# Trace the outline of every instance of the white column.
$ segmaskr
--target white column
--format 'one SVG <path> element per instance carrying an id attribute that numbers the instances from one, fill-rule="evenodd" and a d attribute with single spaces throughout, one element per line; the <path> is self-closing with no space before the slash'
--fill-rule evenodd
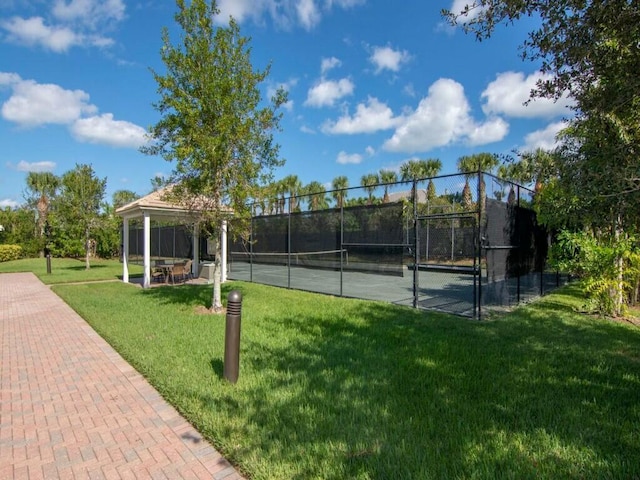
<path id="1" fill-rule="evenodd" d="M 143 288 L 150 288 L 150 275 L 151 271 L 150 260 L 150 216 L 148 212 L 144 212 L 144 240 L 143 261 L 144 271 Z"/>
<path id="2" fill-rule="evenodd" d="M 227 282 L 227 222 L 225 219 L 222 223 L 221 244 L 221 283 Z"/>
<path id="3" fill-rule="evenodd" d="M 129 251 L 129 219 L 124 217 L 123 222 L 123 243 L 122 247 L 123 263 L 123 281 L 128 284 L 129 281 L 128 259 Z"/>
<path id="4" fill-rule="evenodd" d="M 193 261 L 191 269 L 192 275 L 193 273 L 194 278 L 198 276 L 199 272 L 199 262 L 200 264 L 199 255 L 199 224 L 195 223 L 193 231 Z"/>

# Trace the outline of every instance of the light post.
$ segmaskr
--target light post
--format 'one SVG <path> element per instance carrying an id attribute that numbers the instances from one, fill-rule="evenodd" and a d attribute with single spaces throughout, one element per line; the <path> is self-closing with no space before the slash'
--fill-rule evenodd
<path id="1" fill-rule="evenodd" d="M 47 220 L 44 227 L 45 241 L 45 245 L 44 252 L 46 259 L 47 270 L 47 274 L 51 274 L 51 256 L 49 246 L 51 232 L 51 228 Z"/>

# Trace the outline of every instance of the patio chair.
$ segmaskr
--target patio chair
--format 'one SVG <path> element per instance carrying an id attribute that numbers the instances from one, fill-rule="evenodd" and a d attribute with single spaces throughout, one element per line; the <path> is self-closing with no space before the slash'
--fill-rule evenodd
<path id="1" fill-rule="evenodd" d="M 180 278 L 185 283 L 189 276 L 192 260 L 188 260 L 184 262 L 174 264 L 171 275 L 172 281 L 175 284 L 176 277 Z"/>
<path id="2" fill-rule="evenodd" d="M 163 269 L 157 266 L 155 266 L 154 268 L 153 266 L 151 273 L 151 277 L 152 281 L 164 281 L 165 274 Z"/>

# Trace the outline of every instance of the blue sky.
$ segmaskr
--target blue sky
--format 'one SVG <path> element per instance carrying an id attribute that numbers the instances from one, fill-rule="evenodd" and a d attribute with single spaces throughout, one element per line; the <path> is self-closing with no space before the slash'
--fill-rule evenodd
<path id="1" fill-rule="evenodd" d="M 565 99 L 555 103 L 539 100 L 523 106 L 539 74 L 538 65 L 521 61 L 518 47 L 536 20 L 528 19 L 512 27 L 500 28 L 490 40 L 480 43 L 472 36 L 445 25 L 440 15 L 441 8 L 461 9 L 466 0 L 403 0 L 395 3 L 378 0 L 221 0 L 219 22 L 233 15 L 240 23 L 242 35 L 251 37 L 253 65 L 262 69 L 271 62 L 271 73 L 262 93 L 266 96 L 280 85 L 289 92 L 289 102 L 283 110 L 282 131 L 275 134 L 286 164 L 274 172 L 277 179 L 295 173 L 304 184 L 314 180 L 328 185 L 338 174 L 347 176 L 351 186 L 358 185 L 363 174 L 397 168 L 408 159 L 439 158 L 443 164 L 442 173 L 454 173 L 457 157 L 480 152 L 508 153 L 514 149 L 552 148 L 557 131 L 570 113 Z M 173 41 L 180 37 L 174 21 L 175 3 L 168 0 L 0 0 L 0 208 L 22 204 L 27 171 L 50 171 L 60 176 L 78 163 L 91 164 L 99 178 L 107 178 L 107 201 L 116 190 L 127 189 L 142 195 L 150 192 L 152 177 L 169 174 L 174 166 L 160 158 L 145 156 L 137 150 L 145 143 L 145 130 L 160 118 L 152 105 L 157 99 L 157 88 L 149 69 L 164 71 L 159 58 L 161 27 L 169 27 Z"/>

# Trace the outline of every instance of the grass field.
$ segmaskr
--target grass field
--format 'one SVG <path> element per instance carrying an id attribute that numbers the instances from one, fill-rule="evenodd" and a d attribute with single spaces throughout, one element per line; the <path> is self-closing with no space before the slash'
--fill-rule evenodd
<path id="1" fill-rule="evenodd" d="M 578 287 L 572 286 L 490 321 L 478 322 L 442 314 L 426 313 L 387 304 L 339 298 L 240 282 L 223 285 L 223 295 L 236 288 L 244 294 L 239 382 L 233 386 L 222 378 L 225 317 L 197 314 L 199 306 L 210 305 L 211 287 L 186 285 L 143 290 L 120 282 L 54 286 L 54 291 L 69 303 L 208 438 L 220 451 L 252 479 L 515 478 L 640 478 L 640 330 L 636 327 L 576 313 L 583 301 Z"/>
<path id="2" fill-rule="evenodd" d="M 122 278 L 122 263 L 117 260 L 90 259 L 90 269 L 86 271 L 84 259 L 56 258 L 51 258 L 51 274 L 47 274 L 47 264 L 45 258 L 33 258 L 0 263 L 0 273 L 32 272 L 36 275 L 46 284 L 68 283 L 90 281 L 116 280 Z M 141 266 L 129 264 L 129 272 L 131 276 L 142 275 L 143 271 Z"/>

